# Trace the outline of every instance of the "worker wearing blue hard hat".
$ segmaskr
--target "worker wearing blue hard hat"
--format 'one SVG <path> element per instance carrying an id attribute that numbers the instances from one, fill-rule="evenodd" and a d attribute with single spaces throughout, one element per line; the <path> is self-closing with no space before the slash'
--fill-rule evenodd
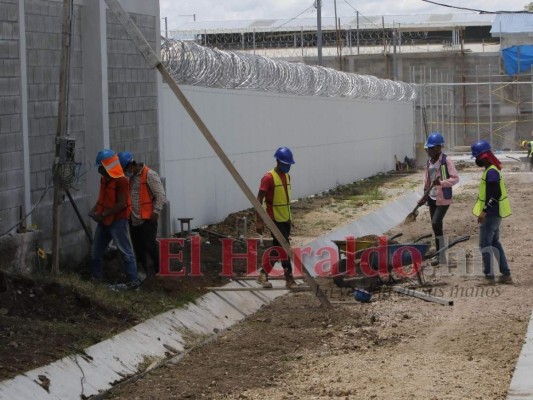
<path id="1" fill-rule="evenodd" d="M 280 147 L 274 152 L 274 157 L 276 161 L 276 167 L 265 173 L 261 180 L 257 198 L 261 204 L 265 203 L 266 207 L 266 211 L 288 243 L 290 238 L 292 216 L 290 204 L 291 200 L 291 179 L 289 173 L 292 165 L 295 164 L 292 151 L 287 147 Z M 291 260 L 286 258 L 282 263 L 287 288 L 291 288 L 297 285 L 293 278 Z M 265 287 L 273 287 L 268 280 L 268 274 L 263 267 L 259 272 L 258 282 Z M 256 216 L 256 229 L 258 233 L 262 235 L 264 230 L 264 222 L 258 213 Z M 279 242 L 273 235 L 273 246 L 280 246 Z"/>
<path id="2" fill-rule="evenodd" d="M 132 204 L 132 210 L 130 218 L 130 228 L 131 236 L 135 252 L 140 263 L 144 268 L 147 278 L 153 277 L 159 270 L 160 265 L 159 246 L 156 238 L 158 229 L 158 220 L 166 201 L 166 196 L 164 188 L 160 178 L 156 171 L 141 162 L 136 161 L 132 152 L 126 151 L 118 154 L 121 165 L 130 180 L 130 192 Z M 151 258 L 152 266 L 148 266 L 148 256 Z"/>
<path id="3" fill-rule="evenodd" d="M 99 194 L 96 204 L 90 209 L 89 216 L 97 223 L 91 252 L 92 258 L 92 279 L 99 281 L 103 279 L 103 256 L 112 239 L 122 254 L 126 275 L 128 280 L 123 288 L 137 289 L 140 284 L 137 273 L 137 268 L 135 256 L 129 234 L 128 222 L 131 210 L 131 205 L 128 180 L 125 176 L 118 156 L 113 150 L 103 149 L 96 155 L 96 165 L 101 176 Z"/>
<path id="4" fill-rule="evenodd" d="M 452 187 L 460 181 L 455 167 L 451 158 L 441 151 L 445 141 L 443 135 L 439 132 L 433 132 L 428 137 L 425 144 L 425 147 L 429 157 L 426 163 L 424 185 L 424 194 L 417 204 L 421 205 L 426 204 L 429 208 L 432 227 L 435 239 L 436 250 L 438 251 L 444 247 L 444 237 L 443 220 L 452 202 Z M 432 264 L 447 264 L 445 253 L 441 252 L 436 260 L 433 260 Z"/>
<path id="5" fill-rule="evenodd" d="M 477 218 L 480 229 L 479 240 L 479 246 L 482 254 L 483 270 L 486 282 L 490 284 L 496 282 L 492 265 L 492 256 L 498 261 L 500 273 L 499 283 L 512 283 L 511 274 L 504 250 L 499 240 L 501 220 L 511 214 L 510 204 L 501 171 L 502 167 L 500 160 L 494 155 L 488 142 L 481 140 L 471 145 L 471 152 L 477 166 L 484 168 L 481 178 L 478 197 L 472 212 Z"/>

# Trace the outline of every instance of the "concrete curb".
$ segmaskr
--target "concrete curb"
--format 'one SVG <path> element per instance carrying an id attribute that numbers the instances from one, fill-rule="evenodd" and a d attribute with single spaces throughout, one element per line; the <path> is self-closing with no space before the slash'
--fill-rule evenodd
<path id="1" fill-rule="evenodd" d="M 533 398 L 533 381 L 531 377 L 533 369 L 533 314 L 532 312 L 523 346 L 514 371 L 513 376 L 508 392 L 507 400 L 520 400 Z"/>
<path id="2" fill-rule="evenodd" d="M 177 309 L 163 313 L 111 338 L 86 349 L 84 354 L 75 354 L 0 383 L 0 399 L 12 400 L 43 399 L 79 399 L 83 396 L 95 395 L 113 387 L 115 383 L 142 372 L 153 364 L 177 356 L 200 343 L 258 311 L 262 306 L 287 293 L 285 290 L 254 292 L 225 292 L 209 293 L 182 309 Z M 226 287 L 253 287 L 258 285 L 253 281 L 230 282 Z M 273 281 L 273 286 L 283 286 L 285 281 Z M 42 376 L 49 383 L 48 386 L 42 382 Z"/>

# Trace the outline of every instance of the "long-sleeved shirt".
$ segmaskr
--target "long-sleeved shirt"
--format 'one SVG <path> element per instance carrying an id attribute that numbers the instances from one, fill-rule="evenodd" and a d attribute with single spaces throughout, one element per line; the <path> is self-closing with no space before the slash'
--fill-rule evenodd
<path id="1" fill-rule="evenodd" d="M 448 179 L 442 179 L 441 174 L 440 167 L 442 160 L 443 154 L 440 154 L 438 161 L 434 164 L 438 164 L 436 177 L 437 175 L 440 179 L 440 185 L 435 187 L 436 189 L 434 196 L 435 196 L 437 206 L 438 205 L 447 205 L 452 204 L 452 199 L 445 199 L 443 193 L 442 188 L 451 187 L 459 182 L 458 174 L 452 161 L 448 155 L 446 158 L 446 162 L 449 176 Z M 430 172 L 428 168 L 426 168 L 425 177 L 425 189 L 429 188 L 432 181 L 430 177 Z"/>
<path id="2" fill-rule="evenodd" d="M 147 185 L 153 198 L 153 212 L 159 214 L 163 208 L 166 201 L 166 194 L 159 175 L 153 170 L 149 168 L 147 175 Z M 140 192 L 142 168 L 141 171 L 130 179 L 130 188 L 132 207 L 131 217 L 132 225 L 135 226 L 141 225 L 144 221 L 140 217 Z M 144 163 L 140 165 L 144 167 Z"/>
<path id="3" fill-rule="evenodd" d="M 487 171 L 486 178 L 486 198 L 485 205 L 483 211 L 485 211 L 487 215 L 494 215 L 499 216 L 499 200 L 501 196 L 500 182 L 500 174 L 497 170 L 491 169 Z"/>

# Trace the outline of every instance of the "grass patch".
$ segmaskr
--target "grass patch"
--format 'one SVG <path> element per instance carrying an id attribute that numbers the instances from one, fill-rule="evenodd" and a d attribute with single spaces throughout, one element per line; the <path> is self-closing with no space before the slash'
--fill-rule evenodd
<path id="1" fill-rule="evenodd" d="M 143 287 L 138 291 L 111 291 L 106 284 L 96 284 L 90 281 L 82 280 L 77 274 L 71 273 L 64 273 L 60 275 L 48 277 L 43 276 L 40 279 L 45 282 L 53 282 L 70 289 L 74 292 L 89 299 L 93 303 L 110 310 L 114 310 L 118 313 L 128 312 L 135 319 L 144 320 L 169 310 L 181 307 L 190 302 L 194 301 L 199 295 L 189 292 L 179 293 L 179 296 L 170 296 L 160 288 L 154 289 Z"/>

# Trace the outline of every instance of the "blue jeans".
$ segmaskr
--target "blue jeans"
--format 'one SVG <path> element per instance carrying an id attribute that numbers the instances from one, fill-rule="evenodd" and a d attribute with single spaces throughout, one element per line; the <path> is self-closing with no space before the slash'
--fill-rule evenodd
<path id="1" fill-rule="evenodd" d="M 483 273 L 489 276 L 493 276 L 494 272 L 491 268 L 492 255 L 497 261 L 498 259 L 500 273 L 503 275 L 511 275 L 504 250 L 499 240 L 499 229 L 502 219 L 501 217 L 492 215 L 486 215 L 484 222 L 480 225 L 479 246 L 482 254 L 483 268 Z"/>
<path id="2" fill-rule="evenodd" d="M 92 258 L 92 276 L 96 279 L 101 279 L 103 274 L 102 272 L 103 256 L 112 238 L 123 256 L 123 261 L 127 277 L 129 282 L 139 282 L 137 271 L 136 258 L 133 249 L 129 234 L 129 227 L 128 220 L 123 219 L 115 221 L 109 226 L 98 224 L 95 233 L 91 252 Z"/>

